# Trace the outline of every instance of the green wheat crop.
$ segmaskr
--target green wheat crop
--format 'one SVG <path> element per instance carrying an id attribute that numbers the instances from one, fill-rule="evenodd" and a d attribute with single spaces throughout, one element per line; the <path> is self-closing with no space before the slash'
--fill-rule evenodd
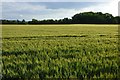
<path id="1" fill-rule="evenodd" d="M 2 28 L 2 42 L 3 40 L 2 49 L 2 59 L 3 65 L 2 72 L 3 78 L 7 78 L 11 77 L 16 78 L 47 78 L 100 78 L 119 78 L 118 71 L 119 73 L 119 66 L 118 61 L 119 57 L 118 50 L 118 25 L 88 25 L 86 24 L 78 25 L 74 24 L 76 25 L 3 25 Z"/>

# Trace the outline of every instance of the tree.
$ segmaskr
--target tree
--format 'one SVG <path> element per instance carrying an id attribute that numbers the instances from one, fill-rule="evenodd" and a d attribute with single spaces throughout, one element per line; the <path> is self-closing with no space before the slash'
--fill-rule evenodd
<path id="1" fill-rule="evenodd" d="M 32 22 L 37 22 L 39 20 L 35 19 L 32 19 Z"/>
<path id="2" fill-rule="evenodd" d="M 79 13 L 74 15 L 72 18 L 72 19 L 67 18 L 56 20 L 51 19 L 43 20 L 32 19 L 32 21 L 28 21 L 28 22 L 23 19 L 22 21 L 16 20 L 1 20 L 2 22 L 2 24 L 118 24 L 119 23 L 120 25 L 120 16 L 115 16 L 117 17 L 112 16 L 112 14 L 107 13 L 103 14 L 102 12 L 82 12 L 84 13 Z"/>
<path id="3" fill-rule="evenodd" d="M 23 18 L 22 23 L 23 24 L 27 23 L 26 22 Z"/>
<path id="4" fill-rule="evenodd" d="M 114 16 L 114 23 L 117 24 L 115 23 L 120 24 L 120 16 L 116 16 L 115 18 Z"/>
<path id="5" fill-rule="evenodd" d="M 112 23 L 113 23 L 113 18 L 114 18 L 111 14 L 107 13 L 104 14 L 100 12 L 95 13 L 93 12 L 83 12 L 85 13 L 80 13 L 73 16 L 72 19 L 73 23 L 86 23 L 84 24 L 88 23 L 95 24 L 93 23 L 99 24 Z"/>

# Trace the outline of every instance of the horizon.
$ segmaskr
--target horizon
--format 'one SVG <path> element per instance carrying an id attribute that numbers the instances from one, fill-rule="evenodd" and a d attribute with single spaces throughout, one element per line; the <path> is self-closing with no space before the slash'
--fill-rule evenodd
<path id="1" fill-rule="evenodd" d="M 32 19 L 39 20 L 37 21 L 49 20 L 55 20 L 53 21 L 57 20 L 61 20 L 66 18 L 71 19 L 72 19 L 73 16 L 77 14 L 83 13 L 87 13 L 85 12 L 82 12 L 74 14 L 71 18 L 70 16 L 70 18 L 66 17 L 59 19 L 52 19 L 54 18 L 46 19 L 40 19 L 42 20 L 33 18 L 30 20 L 27 20 L 23 18 L 24 19 L 19 20 L 20 19 L 0 19 L 0 20 L 4 20 L 15 21 L 17 20 L 20 21 L 25 20 L 26 22 L 31 21 L 32 21 Z M 113 17 L 117 17 L 118 16 L 114 16 L 111 14 Z M 94 13 L 100 13 L 98 12 L 92 12 Z M 105 14 L 107 13 L 102 13 Z M 91 12 L 93 11 L 89 11 Z M 109 12 L 108 14 L 110 14 Z M 120 17 L 120 16 L 119 15 L 119 17 Z"/>

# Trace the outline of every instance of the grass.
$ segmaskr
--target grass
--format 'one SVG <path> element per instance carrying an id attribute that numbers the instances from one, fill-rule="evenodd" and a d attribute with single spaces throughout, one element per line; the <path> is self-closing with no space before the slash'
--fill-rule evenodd
<path id="1" fill-rule="evenodd" d="M 13 77 L 26 78 L 119 78 L 118 71 L 119 71 L 118 58 L 119 60 L 118 47 L 118 25 L 88 25 L 86 24 L 78 25 L 74 24 L 76 25 L 3 25 L 2 30 L 2 35 L 3 45 L 2 52 L 3 68 L 2 73 L 3 71 L 3 78 Z"/>

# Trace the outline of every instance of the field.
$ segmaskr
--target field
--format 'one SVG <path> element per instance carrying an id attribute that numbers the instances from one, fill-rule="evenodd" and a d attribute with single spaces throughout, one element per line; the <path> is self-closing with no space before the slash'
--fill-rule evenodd
<path id="1" fill-rule="evenodd" d="M 2 28 L 2 38 L 3 42 L 2 47 L 2 58 L 3 66 L 2 70 L 3 76 L 4 78 L 8 78 L 10 77 L 15 78 L 19 77 L 20 78 L 32 78 L 30 79 L 37 78 L 81 78 L 79 79 L 86 78 L 119 78 L 118 71 L 119 73 L 119 66 L 118 61 L 119 57 L 118 50 L 118 25 L 92 25 L 94 24 L 89 25 L 85 24 L 79 25 L 74 24 L 76 25 L 3 25 Z"/>

